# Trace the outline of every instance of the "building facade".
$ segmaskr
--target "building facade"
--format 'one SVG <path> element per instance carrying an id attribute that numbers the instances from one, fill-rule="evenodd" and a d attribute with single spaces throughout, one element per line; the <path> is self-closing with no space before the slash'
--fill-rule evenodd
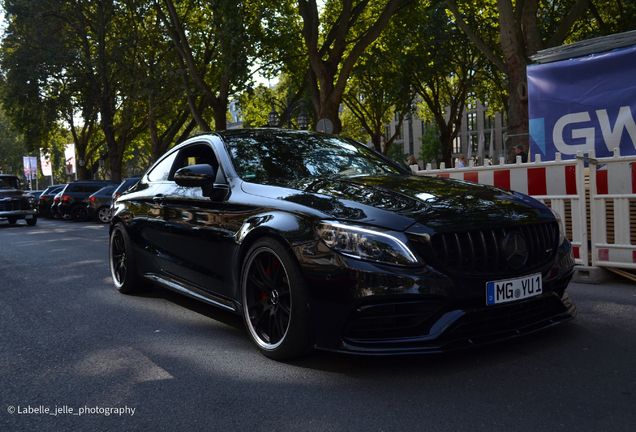
<path id="1" fill-rule="evenodd" d="M 497 164 L 500 157 L 505 157 L 505 147 L 507 126 L 505 115 L 498 113 L 489 116 L 487 106 L 478 102 L 473 105 L 468 105 L 463 113 L 460 132 L 453 143 L 452 156 L 454 165 L 456 157 L 462 154 L 474 161 L 476 165 L 483 165 L 485 160 L 490 160 L 492 164 Z M 427 122 L 414 114 L 409 116 L 404 120 L 400 134 L 393 145 L 401 145 L 405 154 L 414 156 L 419 160 L 422 143 L 421 139 L 427 126 Z M 396 114 L 392 122 L 386 127 L 386 137 L 392 136 L 398 125 L 398 118 Z M 483 151 L 479 156 L 479 140 L 483 140 Z M 430 161 L 418 161 L 424 166 Z M 434 167 L 438 165 L 433 163 Z"/>

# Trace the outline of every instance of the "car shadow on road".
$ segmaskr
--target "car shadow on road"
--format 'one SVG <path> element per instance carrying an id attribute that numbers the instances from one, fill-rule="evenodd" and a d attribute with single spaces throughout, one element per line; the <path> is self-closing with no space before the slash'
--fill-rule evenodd
<path id="1" fill-rule="evenodd" d="M 179 306 L 211 319 L 222 323 L 238 330 L 244 330 L 244 324 L 241 316 L 239 315 L 205 303 L 182 294 L 154 285 L 141 292 L 134 295 L 138 297 L 142 297 L 166 300 Z"/>
<path id="2" fill-rule="evenodd" d="M 490 365 L 509 362 L 545 351 L 554 350 L 576 337 L 577 328 L 567 323 L 510 340 L 444 353 L 405 355 L 360 355 L 314 349 L 305 356 L 297 359 L 281 362 L 291 366 L 315 370 L 353 375 L 367 375 L 382 372 L 382 376 L 398 370 L 400 375 L 409 370 L 420 373 L 425 369 L 434 374 L 445 373 L 455 373 L 474 370 Z M 135 296 L 149 298 L 162 299 L 235 329 L 247 340 L 249 339 L 243 320 L 241 316 L 204 303 L 181 294 L 156 286 L 154 286 Z M 253 346 L 255 353 L 257 348 Z"/>

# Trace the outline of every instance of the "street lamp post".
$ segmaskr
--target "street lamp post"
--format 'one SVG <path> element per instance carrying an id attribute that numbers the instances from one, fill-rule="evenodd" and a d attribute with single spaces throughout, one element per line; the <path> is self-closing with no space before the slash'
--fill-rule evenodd
<path id="1" fill-rule="evenodd" d="M 303 100 L 300 100 L 294 103 L 290 103 L 289 101 L 284 105 L 274 98 L 271 98 L 270 101 L 272 109 L 268 116 L 268 125 L 271 127 L 281 127 L 282 123 L 281 119 L 276 109 L 277 108 L 284 114 L 287 122 L 287 128 L 290 129 L 292 125 L 291 120 L 293 113 L 300 109 L 302 109 L 297 119 L 297 125 L 299 129 L 307 130 L 309 123 L 309 118 L 305 110 L 305 104 Z"/>

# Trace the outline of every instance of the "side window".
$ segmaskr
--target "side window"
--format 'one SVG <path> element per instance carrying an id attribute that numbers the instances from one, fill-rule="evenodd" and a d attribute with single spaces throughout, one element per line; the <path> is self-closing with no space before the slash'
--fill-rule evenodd
<path id="1" fill-rule="evenodd" d="M 168 180 L 172 166 L 176 157 L 179 152 L 173 152 L 172 154 L 165 158 L 149 172 L 148 177 L 149 181 L 153 182 L 156 181 L 164 181 Z"/>
<path id="2" fill-rule="evenodd" d="M 213 167 L 216 172 L 218 169 L 219 165 L 213 150 L 208 144 L 202 144 L 204 143 L 188 146 L 181 150 L 176 160 L 169 178 L 172 179 L 172 177 L 177 170 L 183 167 L 198 164 L 207 164 Z"/>

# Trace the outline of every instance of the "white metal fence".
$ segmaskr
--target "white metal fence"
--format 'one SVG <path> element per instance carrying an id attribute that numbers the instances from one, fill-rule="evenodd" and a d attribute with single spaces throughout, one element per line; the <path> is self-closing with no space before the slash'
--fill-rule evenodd
<path id="1" fill-rule="evenodd" d="M 616 148 L 613 157 L 596 159 L 593 150 L 585 158 L 581 151 L 574 160 L 561 160 L 561 155 L 557 153 L 555 161 L 542 162 L 539 157 L 535 162 L 521 163 L 519 156 L 515 164 L 504 164 L 503 157 L 498 165 L 477 167 L 461 168 L 446 169 L 443 163 L 440 169 L 433 170 L 429 164 L 425 170 L 416 171 L 416 175 L 448 177 L 501 187 L 530 195 L 557 211 L 563 218 L 568 238 L 572 243 L 575 260 L 577 264 L 629 269 L 636 269 L 636 211 L 636 156 L 621 156 Z M 585 195 L 589 193 L 589 202 Z"/>

